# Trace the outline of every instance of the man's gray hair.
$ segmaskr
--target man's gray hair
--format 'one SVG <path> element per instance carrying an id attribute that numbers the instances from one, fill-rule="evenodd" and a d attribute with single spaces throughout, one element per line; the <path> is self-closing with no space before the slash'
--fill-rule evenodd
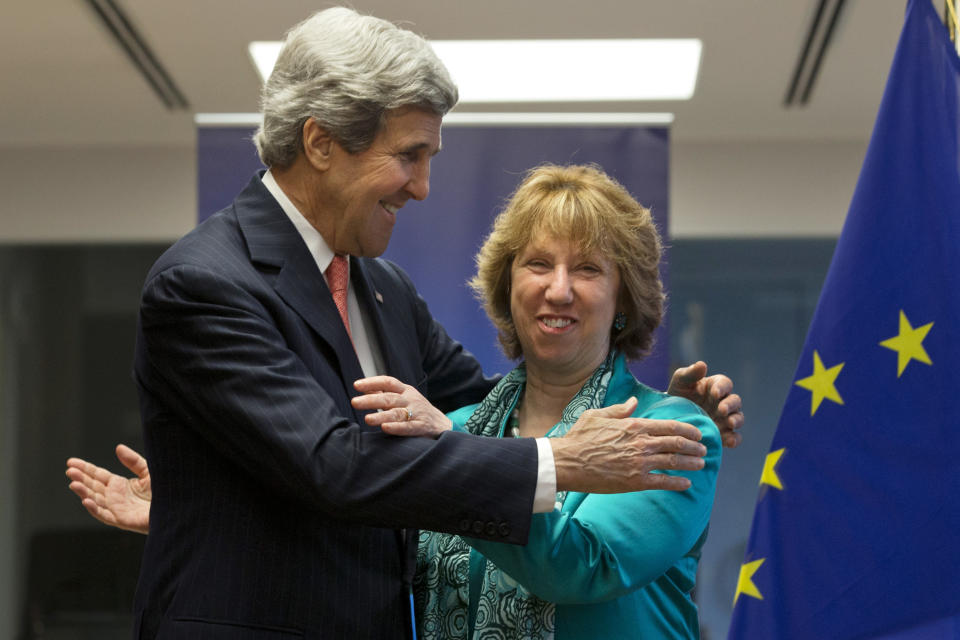
<path id="1" fill-rule="evenodd" d="M 254 138 L 262 162 L 267 166 L 288 167 L 301 150 L 303 125 L 312 116 L 347 152 L 356 153 L 368 148 L 383 125 L 386 111 L 408 106 L 420 107 L 443 116 L 457 103 L 458 91 L 447 70 L 430 46 L 422 37 L 375 17 L 361 15 L 347 8 L 337 7 L 318 12 L 288 31 L 274 68 L 261 93 L 262 123 Z"/>

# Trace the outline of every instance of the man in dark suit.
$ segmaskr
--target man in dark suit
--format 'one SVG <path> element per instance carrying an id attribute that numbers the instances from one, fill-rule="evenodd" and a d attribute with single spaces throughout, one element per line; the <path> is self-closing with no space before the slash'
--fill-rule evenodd
<path id="1" fill-rule="evenodd" d="M 456 88 L 428 45 L 414 34 L 346 9 L 329 9 L 293 28 L 263 93 L 264 122 L 254 141 L 269 172 L 255 176 L 234 202 L 176 243 L 152 267 L 143 289 L 134 367 L 152 476 L 150 527 L 135 604 L 136 638 L 395 638 L 410 635 L 409 600 L 414 526 L 512 543 L 524 543 L 532 511 L 551 509 L 555 490 L 606 492 L 655 488 L 682 490 L 684 480 L 648 472 L 660 468 L 699 469 L 703 449 L 689 424 L 616 419 L 630 409 L 586 416 L 569 439 L 481 439 L 450 431 L 436 439 L 388 437 L 351 407 L 355 379 L 383 372 L 416 387 L 442 412 L 477 401 L 492 387 L 475 360 L 443 331 L 400 268 L 377 258 L 386 248 L 397 213 L 407 200 L 428 196 L 430 159 L 439 151 L 441 118 L 456 102 Z M 421 419 L 400 406 L 390 419 Z"/>

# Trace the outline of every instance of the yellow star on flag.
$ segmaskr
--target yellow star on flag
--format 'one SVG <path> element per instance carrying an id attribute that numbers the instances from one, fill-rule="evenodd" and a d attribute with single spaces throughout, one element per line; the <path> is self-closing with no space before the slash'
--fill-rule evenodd
<path id="1" fill-rule="evenodd" d="M 765 557 L 761 559 L 746 563 L 741 566 L 737 585 L 733 603 L 735 605 L 741 593 L 763 601 L 763 596 L 753 582 L 752 577 L 756 572 L 765 560 Z"/>
<path id="2" fill-rule="evenodd" d="M 934 323 L 932 322 L 914 329 L 911 325 L 903 310 L 900 310 L 899 319 L 899 335 L 878 343 L 882 346 L 897 352 L 898 356 L 897 360 L 898 368 L 897 376 L 899 378 L 911 360 L 916 360 L 931 365 L 932 363 L 922 343 L 932 327 Z"/>
<path id="3" fill-rule="evenodd" d="M 786 448 L 782 448 L 775 451 L 770 452 L 766 457 L 760 481 L 761 486 L 765 484 L 776 488 L 782 490 L 783 486 L 776 472 L 775 468 Z"/>
<path id="4" fill-rule="evenodd" d="M 796 381 L 795 385 L 812 391 L 811 406 L 811 417 L 815 414 L 824 398 L 828 399 L 843 406 L 843 401 L 835 387 L 834 383 L 845 363 L 841 363 L 828 369 L 825 368 L 817 351 L 814 349 L 814 371 L 811 376 Z"/>

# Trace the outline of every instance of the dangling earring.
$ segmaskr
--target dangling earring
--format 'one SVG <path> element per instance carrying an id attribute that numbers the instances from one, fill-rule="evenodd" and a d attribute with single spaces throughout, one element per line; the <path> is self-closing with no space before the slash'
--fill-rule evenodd
<path id="1" fill-rule="evenodd" d="M 615 313 L 613 324 L 613 328 L 618 331 L 625 329 L 627 317 L 624 312 L 619 311 Z"/>

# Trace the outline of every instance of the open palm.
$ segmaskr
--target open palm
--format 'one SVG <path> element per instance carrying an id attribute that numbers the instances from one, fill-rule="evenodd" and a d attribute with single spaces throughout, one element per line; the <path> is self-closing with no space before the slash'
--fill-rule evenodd
<path id="1" fill-rule="evenodd" d="M 149 529 L 149 515 L 152 496 L 150 476 L 146 460 L 137 452 L 124 445 L 117 445 L 116 454 L 121 463 L 136 476 L 128 478 L 113 473 L 108 470 L 78 458 L 68 458 L 66 474 L 71 481 L 69 488 L 81 498 L 83 505 L 94 518 L 106 524 L 123 529 L 146 534 Z"/>

